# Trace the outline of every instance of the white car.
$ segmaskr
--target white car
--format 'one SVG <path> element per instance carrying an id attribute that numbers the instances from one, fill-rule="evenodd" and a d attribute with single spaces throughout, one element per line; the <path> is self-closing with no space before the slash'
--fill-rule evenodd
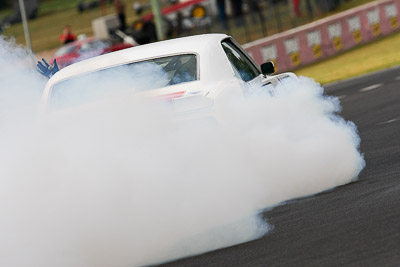
<path id="1" fill-rule="evenodd" d="M 233 38 L 224 34 L 206 34 L 169 40 L 131 48 L 96 57 L 73 64 L 61 70 L 53 75 L 46 85 L 42 98 L 42 107 L 44 111 L 68 108 L 106 98 L 114 94 L 126 92 L 135 93 L 145 96 L 153 96 L 169 100 L 177 113 L 181 112 L 185 113 L 200 110 L 210 110 L 217 99 L 231 93 L 238 93 L 246 96 L 259 89 L 271 90 L 284 79 L 289 78 L 298 79 L 294 73 L 285 73 L 277 75 L 271 75 L 274 71 L 273 63 L 268 62 L 258 66 Z"/>

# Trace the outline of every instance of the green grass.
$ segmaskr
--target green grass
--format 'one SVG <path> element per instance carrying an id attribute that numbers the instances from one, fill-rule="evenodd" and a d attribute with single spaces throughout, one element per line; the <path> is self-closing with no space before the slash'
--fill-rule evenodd
<path id="1" fill-rule="evenodd" d="M 1 10 L 0 11 L 0 22 L 3 18 L 4 17 L 10 15 L 14 12 L 13 11 L 9 9 L 3 10 L 5 9 Z"/>
<path id="2" fill-rule="evenodd" d="M 400 32 L 398 32 L 380 39 L 371 43 L 360 46 L 336 56 L 299 69 L 295 71 L 296 74 L 314 78 L 316 81 L 323 84 L 337 81 L 375 71 L 398 65 L 400 64 L 400 54 L 399 50 L 400 46 Z"/>
<path id="3" fill-rule="evenodd" d="M 64 11 L 62 10 L 76 8 L 77 4 L 82 1 L 80 0 L 49 0 L 45 1 L 41 0 L 40 3 L 39 16 L 43 14 L 51 13 L 59 11 Z"/>

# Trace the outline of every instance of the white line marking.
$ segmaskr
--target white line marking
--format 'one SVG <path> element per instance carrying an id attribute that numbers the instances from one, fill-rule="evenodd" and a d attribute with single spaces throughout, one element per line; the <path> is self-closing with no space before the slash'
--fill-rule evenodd
<path id="1" fill-rule="evenodd" d="M 363 92 L 369 91 L 380 87 L 384 84 L 381 83 L 377 83 L 379 84 L 376 84 L 363 88 L 358 91 Z"/>
<path id="2" fill-rule="evenodd" d="M 393 66 L 395 67 L 390 67 L 386 69 L 378 71 L 365 74 L 359 75 L 354 77 L 339 81 L 329 83 L 325 84 L 324 83 L 324 88 L 328 89 L 327 88 L 337 84 L 341 84 L 349 81 L 356 80 L 361 79 L 359 78 L 369 77 L 375 75 L 389 72 L 396 69 L 400 69 L 400 66 Z"/>
<path id="3" fill-rule="evenodd" d="M 341 96 L 337 96 L 337 97 L 339 100 L 343 99 L 347 97 L 347 95 L 339 95 Z"/>
<path id="4" fill-rule="evenodd" d="M 395 80 L 400 80 L 400 76 L 396 76 L 398 77 L 395 77 Z"/>
<path id="5" fill-rule="evenodd" d="M 389 124 L 395 122 L 399 120 L 398 118 L 395 118 L 384 122 L 378 123 L 378 125 Z"/>

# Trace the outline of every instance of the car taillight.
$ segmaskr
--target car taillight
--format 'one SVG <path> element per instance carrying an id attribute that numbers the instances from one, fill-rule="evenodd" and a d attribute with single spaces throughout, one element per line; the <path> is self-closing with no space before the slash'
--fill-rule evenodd
<path id="1" fill-rule="evenodd" d="M 158 96 L 159 99 L 166 100 L 171 100 L 175 98 L 181 97 L 187 92 L 185 91 L 177 91 L 179 92 L 170 93 Z"/>

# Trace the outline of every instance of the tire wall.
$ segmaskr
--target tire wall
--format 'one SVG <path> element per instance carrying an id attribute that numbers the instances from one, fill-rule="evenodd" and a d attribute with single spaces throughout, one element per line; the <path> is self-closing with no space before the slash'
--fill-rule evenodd
<path id="1" fill-rule="evenodd" d="M 314 62 L 352 48 L 358 45 L 370 42 L 378 38 L 389 34 L 399 30 L 400 12 L 400 0 L 382 0 L 366 4 L 326 18 L 280 33 L 243 45 L 243 46 L 255 60 L 259 64 L 268 61 L 274 62 L 278 72 L 288 71 Z"/>

